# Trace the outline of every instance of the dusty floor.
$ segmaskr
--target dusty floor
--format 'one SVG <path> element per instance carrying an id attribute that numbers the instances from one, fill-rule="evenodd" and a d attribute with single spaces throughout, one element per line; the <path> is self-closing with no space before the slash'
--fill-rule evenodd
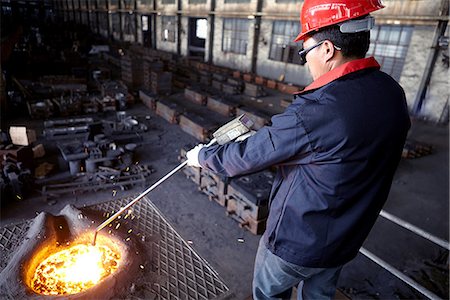
<path id="1" fill-rule="evenodd" d="M 196 185 L 180 171 L 152 192 L 149 197 L 183 238 L 190 241 L 200 256 L 207 260 L 235 295 L 232 299 L 247 299 L 251 294 L 251 285 L 253 262 L 259 237 L 240 228 L 235 221 L 225 215 L 224 208 L 208 200 L 207 196 L 199 192 Z M 448 241 L 449 216 L 448 189 L 449 179 L 448 128 L 415 121 L 409 137 L 433 145 L 435 150 L 431 155 L 415 159 L 402 160 L 394 181 L 385 210 L 407 221 L 440 238 Z M 440 297 L 448 299 L 448 251 L 415 235 L 385 219 L 380 217 L 364 245 L 366 249 L 372 252 Z M 149 142 L 138 149 L 139 162 L 150 164 L 157 171 L 151 176 L 150 185 L 178 165 L 179 149 L 189 143 L 195 144 L 196 140 L 182 131 L 177 125 L 173 125 L 160 118 L 141 104 L 137 104 L 127 111 L 147 124 L 150 129 L 144 137 Z M 425 298 L 420 293 L 416 292 L 389 273 L 379 267 L 360 253 L 357 258 L 344 267 L 339 283 L 339 288 L 352 299 Z M 87 206 L 141 192 L 146 187 L 137 187 L 127 191 L 118 190 L 115 196 L 111 190 L 77 196 L 68 196 L 58 200 L 54 205 L 49 205 L 37 196 L 21 201 L 2 199 L 0 226 L 18 223 L 34 217 L 38 213 L 43 211 L 55 213 L 69 203 L 79 207 Z M 42 129 L 42 121 L 16 120 L 16 124 L 25 123 Z M 49 157 L 57 155 L 57 151 L 50 145 L 46 145 Z"/>

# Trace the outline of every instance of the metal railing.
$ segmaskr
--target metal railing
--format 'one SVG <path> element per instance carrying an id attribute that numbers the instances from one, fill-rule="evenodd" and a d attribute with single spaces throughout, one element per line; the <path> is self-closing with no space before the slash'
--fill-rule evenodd
<path id="1" fill-rule="evenodd" d="M 402 272 L 391 265 L 366 249 L 362 247 L 359 252 L 402 281 L 423 295 L 430 299 L 442 299 L 421 285 L 411 278 L 407 276 Z M 450 250 L 450 246 L 449 242 L 435 236 L 428 232 L 410 223 L 383 210 L 380 213 L 379 215 L 403 228 L 408 230 L 421 237 L 447 250 Z"/>

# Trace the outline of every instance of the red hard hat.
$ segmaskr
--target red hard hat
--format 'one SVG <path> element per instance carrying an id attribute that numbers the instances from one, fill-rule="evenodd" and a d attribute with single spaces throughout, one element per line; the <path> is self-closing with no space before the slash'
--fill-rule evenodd
<path id="1" fill-rule="evenodd" d="M 374 11 L 384 8 L 380 0 L 305 0 L 301 12 L 300 18 L 301 28 L 301 32 L 294 41 L 296 42 L 302 40 L 310 33 L 324 27 L 340 23 L 369 14 Z"/>

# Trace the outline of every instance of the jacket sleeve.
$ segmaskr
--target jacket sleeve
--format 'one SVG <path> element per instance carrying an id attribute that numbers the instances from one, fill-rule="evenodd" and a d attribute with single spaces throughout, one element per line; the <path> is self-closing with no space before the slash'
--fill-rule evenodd
<path id="1" fill-rule="evenodd" d="M 201 166 L 214 172 L 228 177 L 255 172 L 287 160 L 293 156 L 311 151 L 307 134 L 295 110 L 289 108 L 283 113 L 272 117 L 272 125 L 263 127 L 254 135 L 241 142 L 233 142 L 222 145 L 217 145 L 202 149 L 199 154 L 199 161 Z"/>

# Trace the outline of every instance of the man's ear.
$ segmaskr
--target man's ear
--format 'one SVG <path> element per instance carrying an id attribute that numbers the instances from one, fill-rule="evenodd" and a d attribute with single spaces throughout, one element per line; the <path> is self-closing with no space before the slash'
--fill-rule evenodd
<path id="1" fill-rule="evenodd" d="M 322 47 L 322 51 L 323 57 L 325 62 L 327 62 L 333 58 L 335 53 L 335 49 L 333 43 L 327 40 L 323 43 Z"/>

